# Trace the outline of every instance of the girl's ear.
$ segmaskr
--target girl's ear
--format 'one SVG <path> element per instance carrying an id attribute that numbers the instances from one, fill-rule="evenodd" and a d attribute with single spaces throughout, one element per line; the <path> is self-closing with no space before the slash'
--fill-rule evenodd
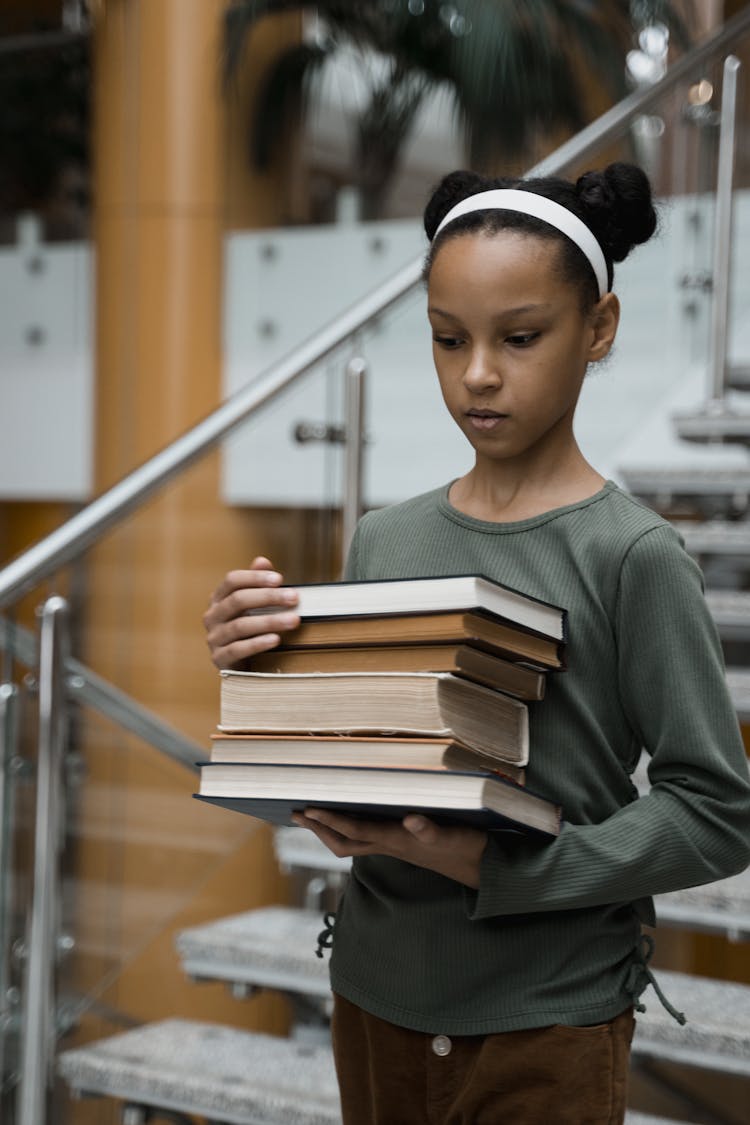
<path id="1" fill-rule="evenodd" d="M 619 322 L 620 312 L 620 302 L 614 293 L 610 292 L 603 296 L 592 311 L 591 316 L 592 335 L 588 358 L 590 362 L 595 362 L 604 358 L 609 352 L 614 342 Z"/>

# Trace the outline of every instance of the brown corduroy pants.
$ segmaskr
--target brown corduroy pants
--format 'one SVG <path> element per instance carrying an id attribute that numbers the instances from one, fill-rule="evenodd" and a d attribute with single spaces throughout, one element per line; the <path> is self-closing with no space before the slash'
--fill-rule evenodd
<path id="1" fill-rule="evenodd" d="M 425 1034 L 393 1025 L 365 1012 L 340 996 L 336 996 L 332 1025 L 333 1043 L 345 1125 L 621 1125 L 625 1115 L 630 1047 L 635 1021 L 630 1008 L 606 1024 L 584 1027 L 554 1026 L 477 1036 L 450 1036 Z"/>

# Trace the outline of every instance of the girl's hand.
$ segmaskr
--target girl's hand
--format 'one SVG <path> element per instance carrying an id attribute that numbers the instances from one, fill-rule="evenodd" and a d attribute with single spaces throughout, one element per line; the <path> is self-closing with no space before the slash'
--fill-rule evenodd
<path id="1" fill-rule="evenodd" d="M 473 828 L 458 826 L 440 826 L 418 814 L 410 814 L 401 822 L 381 822 L 360 820 L 324 810 L 309 808 L 302 814 L 295 814 L 293 820 L 297 825 L 311 829 L 326 847 L 339 857 L 377 854 L 389 856 L 436 872 L 474 889 L 478 889 L 481 859 L 487 843 L 487 833 Z"/>
<path id="2" fill-rule="evenodd" d="M 278 590 L 283 581 L 281 574 L 273 570 L 272 562 L 262 556 L 254 559 L 249 570 L 238 570 L 229 572 L 213 594 L 203 620 L 212 661 L 220 669 L 231 668 L 250 656 L 273 648 L 281 642 L 280 634 L 298 626 L 300 619 L 295 610 L 299 595 L 293 590 Z M 265 607 L 275 607 L 275 611 L 261 612 Z"/>

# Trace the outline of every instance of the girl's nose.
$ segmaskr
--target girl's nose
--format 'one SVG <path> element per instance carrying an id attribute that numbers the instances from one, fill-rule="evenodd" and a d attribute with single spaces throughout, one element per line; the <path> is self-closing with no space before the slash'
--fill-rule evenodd
<path id="1" fill-rule="evenodd" d="M 502 384 L 502 377 L 496 359 L 493 354 L 483 349 L 474 349 L 470 355 L 463 379 L 465 386 L 473 393 L 480 393 L 489 389 L 495 389 Z"/>

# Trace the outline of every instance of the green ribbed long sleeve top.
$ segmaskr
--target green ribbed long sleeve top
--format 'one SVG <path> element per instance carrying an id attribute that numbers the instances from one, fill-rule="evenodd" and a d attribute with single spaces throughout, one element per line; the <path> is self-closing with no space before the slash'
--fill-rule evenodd
<path id="1" fill-rule="evenodd" d="M 595 496 L 523 521 L 496 524 L 471 518 L 450 506 L 447 487 L 365 516 L 354 535 L 348 569 L 350 579 L 377 579 L 480 573 L 568 610 L 567 671 L 549 675 L 545 700 L 530 704 L 528 787 L 562 804 L 565 821 L 560 836 L 552 840 L 509 834 L 491 835 L 483 857 L 478 892 L 420 867 L 383 856 L 358 857 L 337 915 L 331 959 L 332 988 L 367 1011 L 396 1024 L 431 1033 L 476 1034 L 561 1023 L 580 1025 L 608 1020 L 632 1003 L 648 982 L 640 946 L 641 921 L 653 922 L 652 895 L 737 874 L 750 862 L 750 779 L 736 715 L 726 686 L 721 648 L 703 596 L 701 573 L 668 523 L 609 481 Z M 650 793 L 639 799 L 631 777 L 643 747 L 649 756 Z"/>

